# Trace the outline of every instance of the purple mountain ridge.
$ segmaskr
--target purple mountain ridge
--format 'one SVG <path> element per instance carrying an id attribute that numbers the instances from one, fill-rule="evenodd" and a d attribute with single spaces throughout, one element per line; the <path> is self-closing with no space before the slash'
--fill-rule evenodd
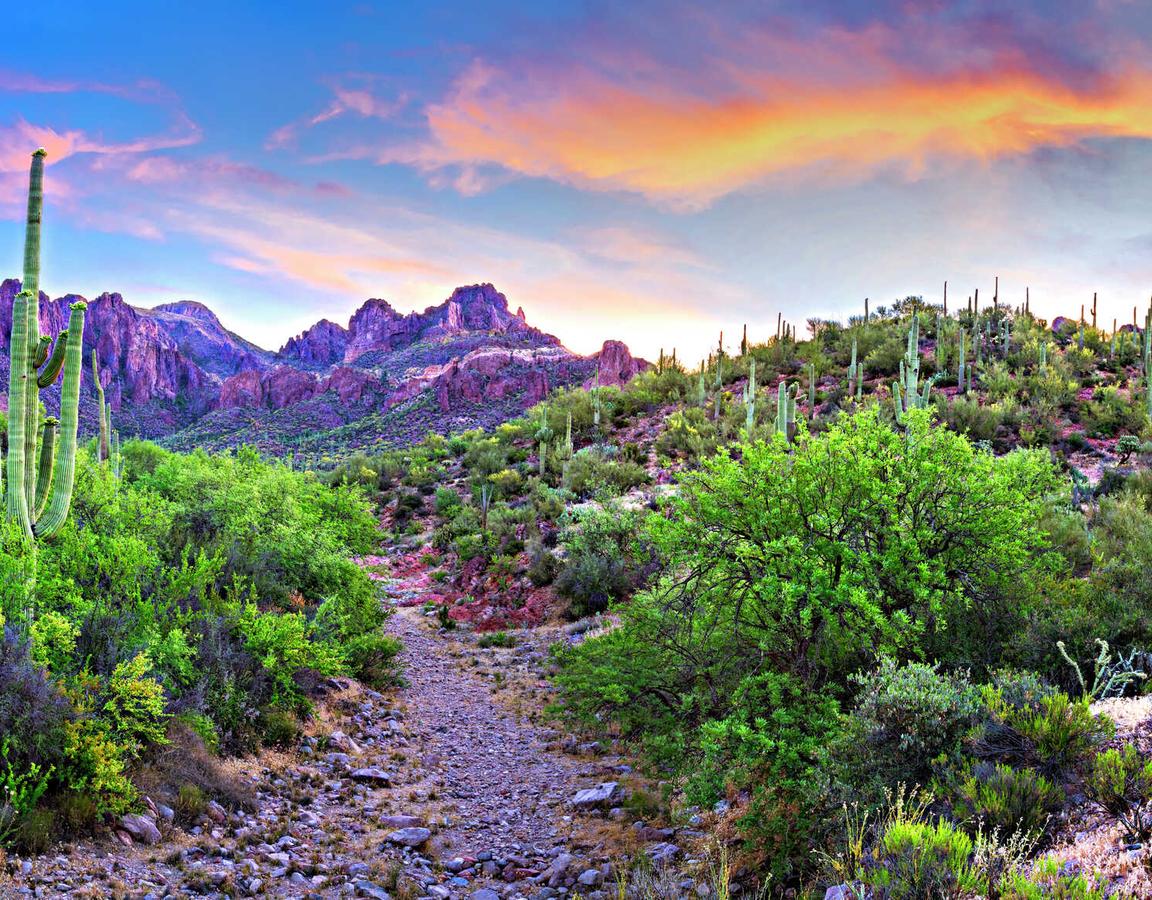
<path id="1" fill-rule="evenodd" d="M 225 328 L 209 306 L 190 300 L 166 303 L 149 310 L 131 306 L 119 293 L 104 293 L 89 301 L 84 337 L 85 365 L 81 409 L 82 426 L 90 434 L 95 423 L 95 404 L 88 357 L 95 347 L 103 387 L 121 433 L 166 440 L 176 446 L 254 444 L 274 452 L 294 447 L 327 430 L 340 429 L 349 447 L 394 445 L 420 439 L 427 430 L 450 431 L 496 423 L 521 412 L 557 387 L 593 382 L 602 353 L 601 379 L 603 384 L 620 384 L 647 366 L 618 341 L 607 341 L 602 352 L 586 358 L 565 348 L 557 338 L 529 325 L 521 308 L 511 313 L 507 298 L 488 283 L 457 288 L 448 299 L 421 312 L 399 313 L 385 299 L 369 299 L 353 314 L 346 328 L 325 318 L 287 342 L 278 352 L 266 351 Z M 81 297 L 71 294 L 53 299 L 41 293 L 41 331 L 55 335 L 65 328 L 69 304 Z M 0 337 L 7 343 L 18 279 L 0 281 Z M 7 385 L 7 354 L 0 355 L 0 390 Z M 58 407 L 56 388 L 42 394 L 50 412 Z"/>

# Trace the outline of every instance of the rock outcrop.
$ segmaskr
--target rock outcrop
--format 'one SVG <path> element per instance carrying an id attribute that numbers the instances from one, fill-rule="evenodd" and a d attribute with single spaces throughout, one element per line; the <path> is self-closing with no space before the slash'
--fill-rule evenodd
<path id="1" fill-rule="evenodd" d="M 596 386 L 622 386 L 647 367 L 648 363 L 633 357 L 627 345 L 617 340 L 606 340 L 600 351 L 592 357 L 597 361 L 597 375 L 584 385 L 588 388 Z"/>

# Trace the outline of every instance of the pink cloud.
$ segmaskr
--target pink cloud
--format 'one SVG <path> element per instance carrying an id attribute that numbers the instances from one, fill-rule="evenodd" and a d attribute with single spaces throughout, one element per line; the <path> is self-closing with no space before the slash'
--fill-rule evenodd
<path id="1" fill-rule="evenodd" d="M 389 119 L 401 110 L 408 102 L 407 96 L 402 94 L 394 100 L 386 100 L 376 97 L 368 90 L 337 86 L 332 89 L 334 96 L 327 106 L 317 114 L 285 125 L 275 130 L 268 138 L 265 144 L 266 149 L 279 149 L 294 145 L 301 132 L 351 113 L 363 118 Z"/>

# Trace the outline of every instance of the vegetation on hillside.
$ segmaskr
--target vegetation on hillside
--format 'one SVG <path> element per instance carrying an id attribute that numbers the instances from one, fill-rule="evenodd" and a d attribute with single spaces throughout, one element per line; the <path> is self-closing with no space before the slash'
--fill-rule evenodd
<path id="1" fill-rule="evenodd" d="M 1146 683 L 1152 595 L 1143 587 L 1152 541 L 1147 327 L 1105 333 L 1084 323 L 1049 324 L 1004 306 L 947 316 L 914 297 L 848 323 L 812 322 L 807 342 L 783 326 L 778 337 L 729 356 L 722 346 L 693 371 L 668 357 L 621 389 L 566 390 L 493 431 L 429 438 L 413 448 L 347 459 L 328 480 L 362 485 L 384 506 L 395 541 L 428 564 L 443 620 L 492 629 L 537 621 L 558 601 L 571 618 L 610 611 L 608 625 L 555 652 L 561 715 L 632 748 L 693 807 L 729 806 L 749 856 L 782 887 L 840 881 L 873 896 L 1096 896 L 1093 879 L 1055 871 L 1033 859 L 1050 845 L 1087 785 L 1110 780 L 1111 809 L 1123 809 L 1130 838 L 1143 836 L 1148 824 L 1143 748 L 1107 746 L 1112 725 L 1088 708 L 1094 698 L 1139 692 Z"/>

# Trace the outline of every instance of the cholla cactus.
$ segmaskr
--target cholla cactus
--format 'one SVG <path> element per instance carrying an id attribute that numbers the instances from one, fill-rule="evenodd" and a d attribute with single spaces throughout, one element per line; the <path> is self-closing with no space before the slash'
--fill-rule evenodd
<path id="1" fill-rule="evenodd" d="M 27 538 L 49 538 L 63 526 L 69 512 L 74 482 L 80 384 L 82 372 L 82 341 L 86 304 L 82 301 L 72 304 L 67 331 L 58 336 L 50 355 L 51 338 L 39 334 L 40 239 L 43 193 L 44 149 L 34 152 L 30 172 L 22 289 L 13 303 L 8 401 L 8 441 L 6 506 L 8 518 L 18 523 Z M 63 370 L 60 419 L 39 420 L 39 391 L 53 384 Z"/>

